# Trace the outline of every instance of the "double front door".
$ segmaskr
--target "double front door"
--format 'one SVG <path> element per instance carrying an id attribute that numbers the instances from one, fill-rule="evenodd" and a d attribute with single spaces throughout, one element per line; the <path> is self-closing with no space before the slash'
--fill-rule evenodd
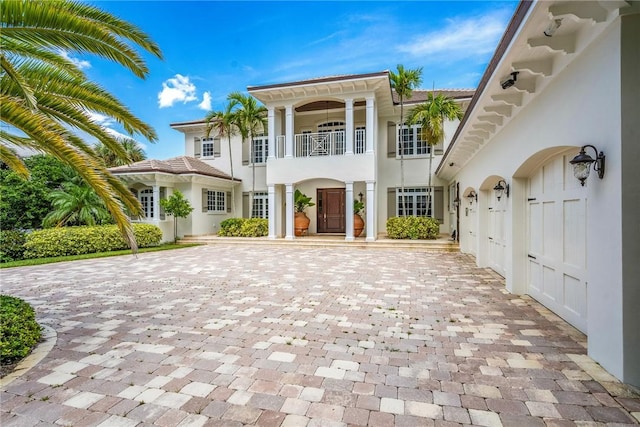
<path id="1" fill-rule="evenodd" d="M 345 233 L 345 188 L 330 188 L 328 189 L 317 189 L 317 233 Z"/>

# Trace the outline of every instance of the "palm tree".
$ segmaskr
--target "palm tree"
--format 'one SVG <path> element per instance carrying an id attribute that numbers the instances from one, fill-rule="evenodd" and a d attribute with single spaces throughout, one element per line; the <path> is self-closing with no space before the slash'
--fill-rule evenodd
<path id="1" fill-rule="evenodd" d="M 91 113 L 97 113 L 117 121 L 130 135 L 138 134 L 152 142 L 158 139 L 155 131 L 136 117 L 119 101 L 101 86 L 89 80 L 82 70 L 68 59 L 69 55 L 94 55 L 121 65 L 140 78 L 145 78 L 149 71 L 138 49 L 144 50 L 158 57 L 162 57 L 159 47 L 140 29 L 94 6 L 70 0 L 28 1 L 0 0 L 0 6 L 2 51 L 0 55 L 0 119 L 3 123 L 0 133 L 0 159 L 24 177 L 28 177 L 28 170 L 13 148 L 20 147 L 37 150 L 54 156 L 73 168 L 104 202 L 126 240 L 135 252 L 137 248 L 132 228 L 124 209 L 137 213 L 141 213 L 141 206 L 125 185 L 107 171 L 90 146 L 72 130 L 82 131 L 105 145 L 123 160 L 128 155 L 117 139 L 92 119 Z"/>
<path id="2" fill-rule="evenodd" d="M 435 95 L 430 91 L 425 102 L 415 106 L 409 115 L 409 122 L 413 124 L 421 124 L 421 138 L 430 146 L 429 169 L 428 173 L 429 203 L 430 216 L 433 217 L 433 201 L 431 184 L 432 176 L 433 147 L 444 140 L 444 123 L 445 119 L 449 120 L 462 119 L 463 113 L 462 108 L 453 98 L 440 94 Z"/>
<path id="3" fill-rule="evenodd" d="M 55 227 L 79 225 L 89 225 L 91 226 L 110 222 L 111 216 L 104 203 L 92 188 L 83 183 L 78 183 L 70 181 L 63 184 L 60 189 L 52 191 L 49 195 L 49 199 L 53 205 L 53 210 L 47 214 L 43 220 L 43 227 Z"/>
<path id="4" fill-rule="evenodd" d="M 236 109 L 238 105 L 238 101 L 229 95 L 227 103 L 222 111 L 210 111 L 205 118 L 207 124 L 206 131 L 206 137 L 208 138 L 212 130 L 215 130 L 220 137 L 227 137 L 228 141 L 230 173 L 233 185 L 234 175 L 231 140 L 237 129 L 236 121 L 237 119 Z M 235 201 L 235 193 L 234 195 L 235 185 L 232 186 L 232 200 Z M 232 201 L 232 216 L 235 210 L 235 203 Z"/>
<path id="5" fill-rule="evenodd" d="M 415 69 L 405 69 L 402 64 L 397 64 L 397 74 L 390 70 L 389 75 L 391 86 L 399 96 L 400 100 L 400 118 L 399 145 L 401 165 L 401 203 L 403 216 L 406 215 L 405 208 L 404 179 L 404 137 L 403 133 L 404 123 L 404 100 L 412 97 L 413 90 L 421 84 L 422 67 Z"/>
<path id="6" fill-rule="evenodd" d="M 129 138 L 121 140 L 120 144 L 126 153 L 127 157 L 126 160 L 118 156 L 108 147 L 104 144 L 99 142 L 93 147 L 96 154 L 102 161 L 106 167 L 112 167 L 121 166 L 144 160 L 147 158 L 146 154 L 138 142 Z"/>
<path id="7" fill-rule="evenodd" d="M 252 189 L 250 195 L 250 213 L 249 217 L 253 217 L 253 210 L 255 187 L 255 162 L 253 150 L 253 137 L 262 132 L 267 128 L 267 116 L 266 118 L 267 108 L 263 105 L 259 105 L 256 99 L 251 96 L 237 92 L 233 92 L 228 97 L 229 101 L 234 100 L 238 103 L 239 108 L 235 111 L 236 119 L 235 123 L 244 141 L 246 138 L 250 145 L 250 156 L 252 167 Z"/>

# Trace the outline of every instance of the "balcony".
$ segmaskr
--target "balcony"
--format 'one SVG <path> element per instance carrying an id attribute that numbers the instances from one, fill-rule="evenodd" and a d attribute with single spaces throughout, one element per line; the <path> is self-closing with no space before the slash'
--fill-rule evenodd
<path id="1" fill-rule="evenodd" d="M 346 153 L 346 131 L 333 131 L 331 132 L 303 133 L 294 135 L 293 157 L 341 156 Z M 354 133 L 354 141 L 353 154 L 361 154 L 365 153 L 366 145 L 366 134 L 364 128 L 357 128 Z M 283 158 L 286 154 L 285 135 L 276 136 L 275 155 L 278 158 Z"/>

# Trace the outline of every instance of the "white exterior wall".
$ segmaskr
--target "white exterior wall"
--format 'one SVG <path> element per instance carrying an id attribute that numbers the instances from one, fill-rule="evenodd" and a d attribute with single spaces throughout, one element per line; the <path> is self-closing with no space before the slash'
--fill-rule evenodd
<path id="1" fill-rule="evenodd" d="M 622 379 L 622 272 L 621 257 L 622 240 L 621 229 L 609 225 L 620 223 L 622 195 L 621 191 L 620 102 L 620 27 L 619 22 L 610 27 L 591 47 L 554 78 L 547 88 L 519 112 L 454 178 L 461 183 L 461 190 L 472 186 L 480 195 L 479 212 L 486 206 L 486 199 L 498 176 L 504 177 L 511 186 L 512 195 L 508 198 L 506 280 L 508 289 L 517 293 L 524 293 L 525 273 L 520 262 L 526 253 L 524 210 L 526 177 L 540 165 L 542 159 L 528 161 L 531 157 L 545 149 L 572 146 L 576 154 L 582 145 L 591 144 L 606 153 L 606 175 L 601 181 L 594 172 L 586 182 L 587 211 L 588 319 L 589 354 L 615 375 Z M 464 243 L 460 248 L 469 252 L 470 244 Z M 479 265 L 483 265 L 483 255 L 478 254 Z M 487 191 L 477 191 L 484 182 Z M 479 252 L 484 243 L 479 239 Z M 461 223 L 468 220 L 461 214 Z"/>

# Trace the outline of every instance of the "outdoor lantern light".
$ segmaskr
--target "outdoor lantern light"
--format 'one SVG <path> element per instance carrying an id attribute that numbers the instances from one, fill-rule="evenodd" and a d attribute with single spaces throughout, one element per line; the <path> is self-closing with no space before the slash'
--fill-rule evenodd
<path id="1" fill-rule="evenodd" d="M 500 179 L 496 185 L 493 189 L 496 193 L 497 200 L 500 201 L 501 198 L 503 194 L 504 193 L 508 198 L 509 194 L 509 185 L 505 182 L 507 181 Z"/>
<path id="2" fill-rule="evenodd" d="M 458 198 L 454 199 L 453 203 L 455 208 L 458 208 L 460 204 L 460 200 L 461 199 Z"/>
<path id="3" fill-rule="evenodd" d="M 592 162 L 594 165 L 594 170 L 598 173 L 598 177 L 602 180 L 605 170 L 605 156 L 601 150 L 600 152 L 592 145 L 584 145 L 581 149 L 578 155 L 573 158 L 570 162 L 573 166 L 574 170 L 573 171 L 574 175 L 580 182 L 583 187 L 585 182 L 589 175 Z M 589 147 L 592 148 L 596 154 L 596 159 L 594 159 L 585 152 L 585 148 Z"/>
<path id="4" fill-rule="evenodd" d="M 470 204 L 472 204 L 474 200 L 477 202 L 477 193 L 473 190 L 472 189 L 468 195 L 467 194 L 467 199 L 468 199 Z"/>

